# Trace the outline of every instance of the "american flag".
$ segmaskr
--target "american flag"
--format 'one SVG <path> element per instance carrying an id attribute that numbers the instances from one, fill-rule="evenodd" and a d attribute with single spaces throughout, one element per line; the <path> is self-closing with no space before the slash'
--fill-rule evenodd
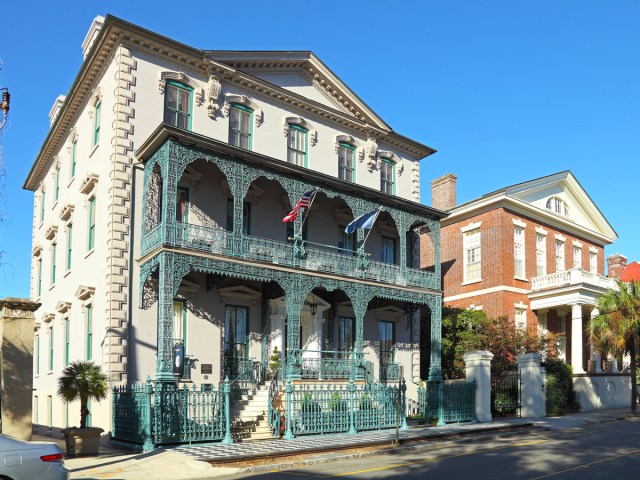
<path id="1" fill-rule="evenodd" d="M 284 217 L 282 221 L 285 222 L 291 222 L 295 220 L 300 209 L 303 208 L 305 209 L 309 207 L 317 191 L 313 190 L 304 193 L 300 199 L 296 204 L 291 212 Z"/>

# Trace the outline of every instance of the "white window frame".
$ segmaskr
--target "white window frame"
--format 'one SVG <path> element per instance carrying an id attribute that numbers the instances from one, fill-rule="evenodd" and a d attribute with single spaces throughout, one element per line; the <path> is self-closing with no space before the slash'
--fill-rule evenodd
<path id="1" fill-rule="evenodd" d="M 527 323 L 527 316 L 526 314 L 527 310 L 527 306 L 524 304 L 515 304 L 515 317 L 514 315 L 515 323 L 515 328 L 526 329 Z"/>
<path id="2" fill-rule="evenodd" d="M 514 277 L 518 279 L 526 279 L 525 262 L 525 227 L 521 224 L 514 224 Z"/>
<path id="3" fill-rule="evenodd" d="M 469 283 L 478 282 L 482 280 L 482 271 L 481 232 L 479 226 L 476 228 L 463 231 L 463 283 Z"/>
<path id="4" fill-rule="evenodd" d="M 597 250 L 594 250 L 590 249 L 589 252 L 590 259 L 590 263 L 589 268 L 591 273 L 596 274 L 598 273 L 597 264 L 597 260 L 598 254 Z"/>
<path id="5" fill-rule="evenodd" d="M 547 236 L 540 232 L 536 232 L 536 276 L 540 277 L 547 274 L 547 241 Z"/>
<path id="6" fill-rule="evenodd" d="M 565 249 L 565 241 L 556 237 L 555 246 L 556 249 L 555 254 L 555 258 L 556 272 L 562 272 L 566 270 Z"/>
<path id="7" fill-rule="evenodd" d="M 574 244 L 573 247 L 573 268 L 578 269 L 582 269 L 582 247 L 579 245 Z"/>

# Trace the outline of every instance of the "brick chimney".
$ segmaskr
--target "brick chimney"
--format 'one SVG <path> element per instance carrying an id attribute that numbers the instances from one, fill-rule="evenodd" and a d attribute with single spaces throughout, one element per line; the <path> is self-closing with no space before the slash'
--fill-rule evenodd
<path id="1" fill-rule="evenodd" d="M 619 278 L 624 271 L 626 267 L 627 263 L 627 259 L 624 255 L 620 254 L 615 254 L 607 257 L 607 276 L 611 278 Z"/>
<path id="2" fill-rule="evenodd" d="M 452 174 L 447 174 L 442 177 L 433 180 L 431 184 L 432 188 L 432 207 L 437 209 L 446 211 L 452 208 L 456 205 L 456 185 L 457 177 Z"/>

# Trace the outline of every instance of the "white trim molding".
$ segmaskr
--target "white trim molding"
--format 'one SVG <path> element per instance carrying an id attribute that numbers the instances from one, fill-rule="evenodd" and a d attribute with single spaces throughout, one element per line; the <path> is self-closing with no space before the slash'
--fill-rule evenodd
<path id="1" fill-rule="evenodd" d="M 289 116 L 283 118 L 283 134 L 285 137 L 289 135 L 290 125 L 297 125 L 307 130 L 309 135 L 309 142 L 310 146 L 315 146 L 317 143 L 317 131 L 315 127 L 309 122 L 301 117 L 293 116 Z"/>
<path id="2" fill-rule="evenodd" d="M 596 253 L 596 254 L 600 252 L 599 251 L 598 248 L 591 246 L 589 248 L 589 252 Z"/>
<path id="3" fill-rule="evenodd" d="M 512 220 L 514 225 L 518 226 L 524 229 L 524 227 L 525 229 L 527 224 L 521 220 L 516 218 L 513 218 Z"/>
<path id="4" fill-rule="evenodd" d="M 498 286 L 467 293 L 445 297 L 443 299 L 444 302 L 454 301 L 478 296 L 502 291 L 514 293 L 528 294 L 529 290 L 514 287 L 504 286 Z"/>
<path id="5" fill-rule="evenodd" d="M 256 128 L 260 127 L 263 122 L 263 112 L 259 105 L 252 99 L 246 95 L 231 94 L 227 93 L 225 96 L 223 111 L 225 116 L 228 117 L 229 115 L 231 104 L 236 103 L 245 106 L 253 111 L 254 120 L 254 124 Z"/>
<path id="6" fill-rule="evenodd" d="M 573 240 L 572 242 L 573 246 L 580 248 L 584 247 L 583 246 L 583 243 L 577 240 Z"/>
<path id="7" fill-rule="evenodd" d="M 548 231 L 541 227 L 535 227 L 535 231 L 540 234 L 546 236 L 548 235 Z"/>
<path id="8" fill-rule="evenodd" d="M 554 234 L 555 239 L 566 243 L 566 237 L 560 234 Z"/>
<path id="9" fill-rule="evenodd" d="M 480 228 L 482 221 L 478 222 L 473 222 L 465 226 L 460 228 L 460 231 L 463 233 L 476 229 Z"/>
<path id="10" fill-rule="evenodd" d="M 215 120 L 217 113 L 220 109 L 219 104 L 219 98 L 222 88 L 221 82 L 219 77 L 215 75 L 210 75 L 207 86 L 207 111 L 210 118 Z"/>
<path id="11" fill-rule="evenodd" d="M 390 151 L 384 150 L 378 150 L 378 156 L 377 165 L 378 169 L 381 167 L 382 159 L 387 159 L 391 161 L 395 164 L 398 176 L 401 176 L 404 170 L 404 164 L 401 157 Z"/>
<path id="12" fill-rule="evenodd" d="M 194 99 L 197 106 L 201 106 L 204 102 L 204 90 L 198 83 L 183 72 L 169 71 L 160 71 L 158 77 L 158 89 L 160 94 L 164 95 L 166 83 L 169 80 L 173 80 L 188 85 L 194 89 Z"/>

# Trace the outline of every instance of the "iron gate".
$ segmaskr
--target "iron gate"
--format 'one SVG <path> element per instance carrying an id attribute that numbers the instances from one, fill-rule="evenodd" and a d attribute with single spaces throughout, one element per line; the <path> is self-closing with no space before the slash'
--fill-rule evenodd
<path id="1" fill-rule="evenodd" d="M 522 404 L 521 397 L 521 376 L 519 370 L 509 370 L 504 372 L 498 377 L 492 377 L 491 388 L 491 412 L 493 417 L 512 417 L 519 418 L 521 415 L 521 408 Z"/>

